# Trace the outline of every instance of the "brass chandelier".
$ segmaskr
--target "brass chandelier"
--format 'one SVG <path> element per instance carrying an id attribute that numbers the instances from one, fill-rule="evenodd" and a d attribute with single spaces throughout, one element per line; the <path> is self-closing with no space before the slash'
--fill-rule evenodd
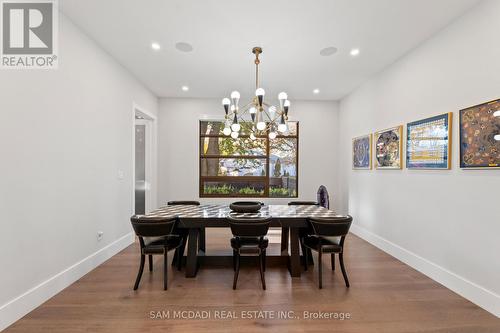
<path id="1" fill-rule="evenodd" d="M 239 106 L 240 94 L 238 91 L 233 91 L 229 98 L 225 98 L 221 101 L 225 112 L 225 126 L 223 130 L 224 135 L 229 136 L 235 139 L 239 137 L 242 128 L 240 122 L 251 122 L 251 126 L 249 136 L 253 141 L 259 136 L 267 134 L 270 139 L 274 139 L 280 133 L 284 133 L 288 131 L 288 112 L 290 105 L 286 92 L 278 93 L 279 107 L 264 102 L 265 90 L 259 86 L 259 65 L 260 63 L 259 56 L 262 52 L 262 47 L 253 47 L 252 52 L 255 56 L 254 62 L 256 67 L 255 82 L 256 86 L 255 95 L 252 101 L 242 107 Z M 250 119 L 247 118 L 250 114 Z"/>

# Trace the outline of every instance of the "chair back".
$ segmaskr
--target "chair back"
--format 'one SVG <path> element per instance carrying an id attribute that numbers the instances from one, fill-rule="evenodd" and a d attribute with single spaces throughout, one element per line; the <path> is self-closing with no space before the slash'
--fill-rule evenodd
<path id="1" fill-rule="evenodd" d="M 325 208 L 329 209 L 329 195 L 327 190 L 325 186 L 323 185 L 321 185 L 318 190 L 317 193 L 317 201 L 319 205 Z"/>
<path id="2" fill-rule="evenodd" d="M 348 234 L 352 221 L 352 217 L 348 215 L 346 216 L 335 217 L 321 218 L 309 218 L 308 220 L 315 234 L 319 236 L 341 236 L 339 237 L 345 236 Z"/>
<path id="3" fill-rule="evenodd" d="M 131 217 L 131 222 L 136 235 L 142 239 L 144 237 L 161 237 L 171 235 L 177 219 L 175 216 L 169 217 L 149 217 L 141 215 L 135 215 Z"/>
<path id="4" fill-rule="evenodd" d="M 290 201 L 292 202 L 288 202 L 289 207 L 290 206 L 295 205 L 317 205 L 319 204 L 315 201 Z"/>
<path id="5" fill-rule="evenodd" d="M 271 217 L 243 217 L 239 218 L 228 216 L 227 219 L 229 222 L 231 230 L 233 235 L 237 237 L 263 237 L 267 234 L 271 220 Z"/>
<path id="6" fill-rule="evenodd" d="M 200 202 L 196 201 L 170 201 L 166 204 L 170 206 L 173 205 L 194 205 L 199 206 L 200 204 Z"/>

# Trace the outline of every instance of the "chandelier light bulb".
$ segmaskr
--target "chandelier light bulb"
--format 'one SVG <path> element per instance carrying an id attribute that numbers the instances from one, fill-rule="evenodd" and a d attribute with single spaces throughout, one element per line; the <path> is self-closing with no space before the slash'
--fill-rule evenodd
<path id="1" fill-rule="evenodd" d="M 251 107 L 249 110 L 250 115 L 251 114 L 255 114 L 256 112 L 256 108 L 255 107 Z"/>
<path id="2" fill-rule="evenodd" d="M 228 115 L 229 108 L 230 102 L 231 101 L 227 98 L 224 98 L 222 101 L 222 105 L 223 105 L 226 116 Z"/>
<path id="3" fill-rule="evenodd" d="M 233 103 L 233 105 L 237 106 L 240 98 L 240 93 L 237 91 L 233 91 L 231 94 L 231 99 Z"/>
<path id="4" fill-rule="evenodd" d="M 263 100 L 265 93 L 264 89 L 260 88 L 258 88 L 255 93 L 258 99 L 258 103 L 261 108 L 262 108 L 263 102 Z"/>
<path id="5" fill-rule="evenodd" d="M 285 116 L 288 116 L 288 112 L 290 105 L 291 104 L 289 100 L 285 100 L 283 104 L 283 107 Z"/>
<path id="6" fill-rule="evenodd" d="M 233 91 L 230 96 L 231 96 L 231 99 L 238 99 L 238 101 L 240 97 L 240 93 L 237 91 Z"/>
<path id="7" fill-rule="evenodd" d="M 261 96 L 265 96 L 265 90 L 263 88 L 260 88 L 256 89 L 255 95 L 258 97 Z"/>
<path id="8" fill-rule="evenodd" d="M 231 130 L 234 132 L 238 132 L 241 128 L 240 124 L 238 123 L 233 123 L 231 126 Z"/>
<path id="9" fill-rule="evenodd" d="M 231 105 L 231 112 L 235 112 L 236 110 L 236 105 Z"/>
<path id="10" fill-rule="evenodd" d="M 234 139 L 238 138 L 239 134 L 237 131 L 233 131 L 235 132 L 231 132 L 231 137 Z"/>
<path id="11" fill-rule="evenodd" d="M 225 127 L 223 130 L 223 134 L 226 136 L 229 136 L 231 133 L 231 129 L 229 127 Z"/>
<path id="12" fill-rule="evenodd" d="M 277 137 L 277 133 L 273 131 L 269 133 L 269 138 L 271 139 L 275 139 Z"/>
<path id="13" fill-rule="evenodd" d="M 283 92 L 280 92 L 278 96 L 278 98 L 281 102 L 283 99 L 283 101 L 287 100 L 288 96 L 287 93 Z"/>
<path id="14" fill-rule="evenodd" d="M 251 140 L 256 140 L 256 137 L 253 132 L 252 134 L 251 132 L 250 137 Z"/>
<path id="15" fill-rule="evenodd" d="M 258 130 L 262 130 L 261 131 L 265 129 L 266 127 L 266 123 L 262 121 L 258 122 L 256 126 Z"/>

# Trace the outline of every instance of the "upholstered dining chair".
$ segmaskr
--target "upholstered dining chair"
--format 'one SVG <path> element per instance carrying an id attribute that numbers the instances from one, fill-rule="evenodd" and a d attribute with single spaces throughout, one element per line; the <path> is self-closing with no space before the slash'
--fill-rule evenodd
<path id="1" fill-rule="evenodd" d="M 317 199 L 318 205 L 323 207 L 329 209 L 330 205 L 330 200 L 328 192 L 325 186 L 323 185 L 322 185 L 318 188 L 317 195 Z"/>
<path id="2" fill-rule="evenodd" d="M 182 265 L 182 261 L 187 243 L 189 231 L 190 230 L 186 229 L 176 227 L 173 233 L 179 235 L 182 239 L 182 244 L 175 252 L 172 264 L 174 264 L 180 256 L 181 264 Z M 201 202 L 192 200 L 181 200 L 179 201 L 171 201 L 167 202 L 168 207 L 169 206 L 182 205 L 186 205 L 199 206 Z M 200 232 L 198 245 L 199 249 L 205 251 L 206 243 L 205 228 L 200 228 Z M 178 266 L 178 270 L 180 270 L 181 266 Z"/>
<path id="3" fill-rule="evenodd" d="M 233 249 L 233 265 L 234 270 L 233 289 L 236 289 L 240 265 L 240 259 L 241 255 L 253 254 L 259 256 L 259 266 L 263 291 L 266 289 L 265 276 L 266 252 L 269 242 L 266 237 L 269 227 L 271 221 L 271 217 L 252 217 L 248 218 L 244 217 L 236 217 L 228 216 L 227 219 L 228 219 L 233 237 L 230 242 L 231 246 Z"/>
<path id="4" fill-rule="evenodd" d="M 322 287 L 322 253 L 331 253 L 331 262 L 332 270 L 335 270 L 335 254 L 339 254 L 339 260 L 342 273 L 345 281 L 346 287 L 350 286 L 343 259 L 345 239 L 349 231 L 352 221 L 352 217 L 348 215 L 347 216 L 320 218 L 309 218 L 308 220 L 313 232 L 303 237 L 302 241 L 305 247 L 318 252 L 318 264 L 319 286 L 320 290 Z M 305 268 L 307 271 L 308 259 L 307 254 L 305 257 Z"/>
<path id="5" fill-rule="evenodd" d="M 137 290 L 143 273 L 145 261 L 145 256 L 149 255 L 149 270 L 153 271 L 153 264 L 152 255 L 164 255 L 164 290 L 167 290 L 168 273 L 168 252 L 181 246 L 182 240 L 180 236 L 173 234 L 174 227 L 177 221 L 177 217 L 149 217 L 142 215 L 135 215 L 131 217 L 131 222 L 136 235 L 138 236 L 140 244 L 140 265 L 138 274 L 134 286 L 134 290 Z M 180 258 L 177 265 L 180 266 Z"/>

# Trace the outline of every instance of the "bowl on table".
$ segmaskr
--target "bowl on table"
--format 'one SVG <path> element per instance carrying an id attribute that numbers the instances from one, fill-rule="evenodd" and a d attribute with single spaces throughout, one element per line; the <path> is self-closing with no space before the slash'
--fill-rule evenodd
<path id="1" fill-rule="evenodd" d="M 239 202 L 234 202 L 230 204 L 230 208 L 233 212 L 242 213 L 254 213 L 260 211 L 261 208 L 263 204 L 261 202 L 251 201 L 237 201 Z"/>

